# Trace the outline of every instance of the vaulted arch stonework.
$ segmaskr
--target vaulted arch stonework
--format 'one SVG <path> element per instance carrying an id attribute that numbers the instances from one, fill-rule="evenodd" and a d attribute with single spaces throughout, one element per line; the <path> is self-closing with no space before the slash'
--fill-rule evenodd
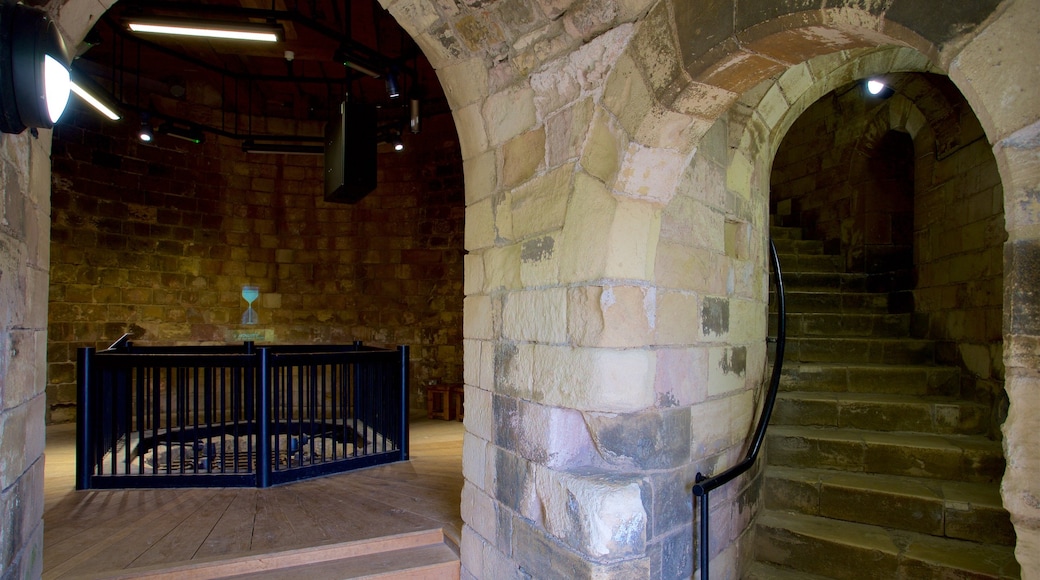
<path id="1" fill-rule="evenodd" d="M 977 116 L 1001 173 L 1007 240 L 1004 245 L 1002 359 L 1009 406 L 1002 431 L 1006 463 L 1001 495 L 1017 532 L 1016 554 L 1025 578 L 1040 575 L 1040 453 L 1033 441 L 1040 424 L 1040 166 L 1040 14 L 1033 0 L 941 1 L 927 5 L 911 0 L 818 2 L 759 0 L 700 2 L 632 0 L 539 0 L 490 3 L 443 0 L 380 0 L 433 63 L 452 109 L 464 159 L 466 198 L 464 337 L 465 412 L 462 566 L 466 578 L 675 578 L 695 576 L 696 537 L 691 489 L 696 472 L 714 473 L 738 462 L 754 422 L 767 369 L 769 192 L 771 165 L 785 135 L 801 114 L 828 92 L 873 74 L 920 73 L 947 75 Z M 3 576 L 33 577 L 40 573 L 45 349 L 9 345 L 45 345 L 47 276 L 49 131 L 39 137 L 2 136 L 5 211 L 24 207 L 34 227 L 0 227 L 0 296 L 3 338 L 2 486 L 4 521 Z M 712 498 L 712 577 L 741 577 L 754 561 L 754 524 L 760 512 L 761 472 L 754 469 Z M 49 6 L 73 47 L 111 2 L 55 0 Z M 902 128 L 917 136 L 915 112 L 905 109 Z"/>

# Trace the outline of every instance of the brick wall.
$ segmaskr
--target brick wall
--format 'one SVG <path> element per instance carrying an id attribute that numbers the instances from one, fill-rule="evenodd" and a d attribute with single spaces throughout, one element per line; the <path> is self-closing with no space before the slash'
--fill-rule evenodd
<path id="1" fill-rule="evenodd" d="M 380 145 L 378 188 L 355 206 L 323 202 L 323 157 L 242 153 L 240 142 L 211 136 L 200 146 L 160 135 L 155 144 L 140 144 L 130 133 L 129 124 L 103 124 L 88 113 L 73 109 L 56 131 L 53 146 L 52 271 L 50 291 L 48 399 L 51 423 L 75 420 L 75 350 L 82 346 L 105 346 L 127 331 L 141 344 L 238 342 L 251 334 L 273 343 L 341 343 L 359 340 L 378 346 L 411 345 L 413 405 L 419 405 L 419 386 L 434 381 L 461 382 L 463 190 L 461 156 L 450 117 L 424 119 L 424 133 L 406 137 L 408 148 L 400 154 Z M 258 326 L 243 326 L 240 319 L 247 305 L 239 293 L 244 284 L 260 287 Z"/>

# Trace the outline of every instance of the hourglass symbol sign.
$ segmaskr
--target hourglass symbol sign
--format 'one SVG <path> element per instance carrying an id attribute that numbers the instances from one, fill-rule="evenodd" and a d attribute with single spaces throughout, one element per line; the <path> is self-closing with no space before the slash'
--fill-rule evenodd
<path id="1" fill-rule="evenodd" d="M 242 316 L 242 323 L 247 325 L 258 324 L 258 316 L 256 311 L 252 307 L 252 303 L 259 297 L 259 288 L 256 286 L 247 286 L 242 287 L 241 295 L 247 302 L 247 308 Z"/>

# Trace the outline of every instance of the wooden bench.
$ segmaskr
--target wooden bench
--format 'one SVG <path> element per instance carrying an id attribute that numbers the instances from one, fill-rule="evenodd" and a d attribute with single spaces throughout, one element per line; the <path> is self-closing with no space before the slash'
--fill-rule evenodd
<path id="1" fill-rule="evenodd" d="M 456 420 L 462 421 L 463 416 L 463 386 L 459 384 L 435 384 L 426 386 L 427 415 L 429 419 Z"/>

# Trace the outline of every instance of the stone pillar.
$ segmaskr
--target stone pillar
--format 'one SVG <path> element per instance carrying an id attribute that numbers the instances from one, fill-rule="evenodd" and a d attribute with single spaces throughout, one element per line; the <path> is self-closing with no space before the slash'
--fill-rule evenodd
<path id="1" fill-rule="evenodd" d="M 45 438 L 46 325 L 48 300 L 50 168 L 49 155 L 51 133 L 48 129 L 35 138 L 27 131 L 19 135 L 0 135 L 0 515 L 0 576 L 15 578 L 38 578 L 42 574 L 43 514 L 43 454 Z"/>

